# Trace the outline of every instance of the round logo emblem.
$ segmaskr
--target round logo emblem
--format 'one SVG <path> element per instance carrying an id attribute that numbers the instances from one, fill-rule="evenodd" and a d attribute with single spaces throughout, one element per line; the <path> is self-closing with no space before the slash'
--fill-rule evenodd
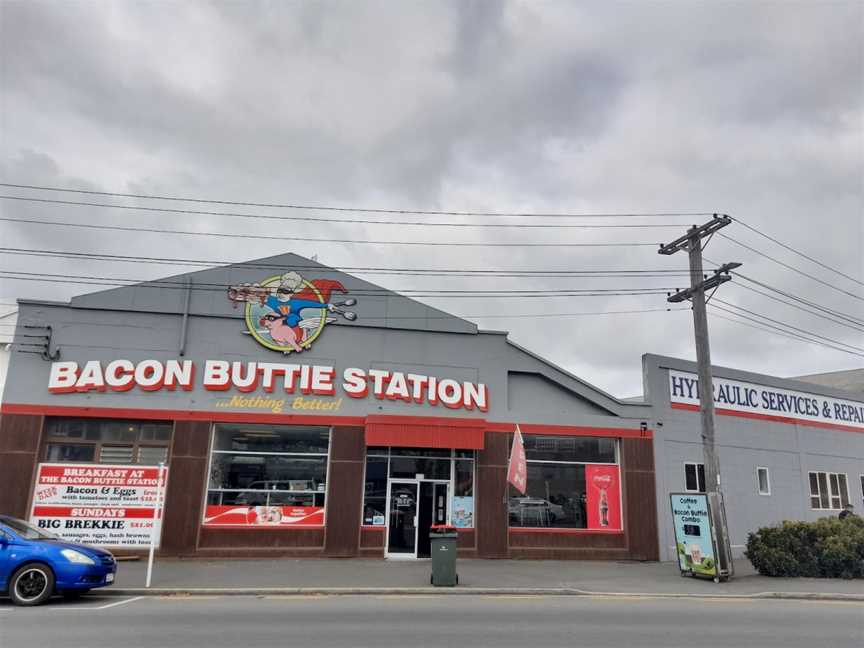
<path id="1" fill-rule="evenodd" d="M 328 323 L 335 322 L 339 316 L 349 321 L 356 321 L 356 313 L 344 309 L 357 303 L 355 299 L 348 299 L 335 303 L 331 299 L 333 292 L 348 293 L 339 281 L 319 279 L 307 280 L 294 271 L 269 277 L 259 283 L 231 285 L 228 289 L 228 298 L 236 307 L 240 302 L 245 304 L 244 315 L 247 333 L 266 348 L 286 354 L 305 351 L 316 341 Z"/>

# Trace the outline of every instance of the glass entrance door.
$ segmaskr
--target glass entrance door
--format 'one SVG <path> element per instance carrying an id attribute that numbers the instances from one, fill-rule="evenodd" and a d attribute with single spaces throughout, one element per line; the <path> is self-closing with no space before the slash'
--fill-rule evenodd
<path id="1" fill-rule="evenodd" d="M 445 525 L 448 521 L 448 505 L 449 499 L 448 494 L 449 484 L 444 482 L 421 481 L 420 486 L 420 492 L 418 514 L 418 529 L 417 552 L 418 558 L 428 558 L 431 554 L 431 544 L 429 534 L 431 525 Z"/>
<path id="2" fill-rule="evenodd" d="M 415 481 L 400 482 L 391 480 L 388 485 L 388 512 L 387 555 L 395 557 L 417 557 L 417 536 L 419 483 Z"/>

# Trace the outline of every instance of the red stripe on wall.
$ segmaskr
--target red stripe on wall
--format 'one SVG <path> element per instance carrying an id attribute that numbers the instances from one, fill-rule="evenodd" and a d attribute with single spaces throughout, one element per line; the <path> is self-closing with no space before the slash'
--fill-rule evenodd
<path id="1" fill-rule="evenodd" d="M 379 415 L 359 416 L 278 414 L 255 412 L 228 412 L 222 411 L 92 407 L 82 406 L 61 406 L 34 404 L 3 403 L 0 407 L 1 414 L 22 414 L 38 416 L 53 416 L 161 420 L 318 425 L 364 426 L 368 423 L 385 422 L 392 424 L 429 425 L 441 425 L 453 428 L 470 429 L 479 426 L 485 431 L 504 433 L 512 433 L 517 422 L 493 422 L 477 419 L 399 415 Z M 653 439 L 653 434 L 651 429 L 553 425 L 525 423 L 519 422 L 522 433 L 549 435 Z"/>
<path id="2" fill-rule="evenodd" d="M 557 528 L 535 527 L 508 527 L 509 534 L 528 533 L 552 534 L 587 535 L 595 535 L 599 534 L 608 535 L 624 535 L 624 530 L 617 529 L 613 530 L 601 529 L 579 529 Z"/>
<path id="3" fill-rule="evenodd" d="M 5 403 L 0 406 L 0 413 L 54 416 L 69 416 L 103 418 L 116 418 L 158 420 L 182 420 L 251 423 L 296 424 L 361 426 L 365 424 L 365 417 L 358 416 L 277 414 L 256 412 L 232 412 L 216 411 L 115 408 L 71 406 L 49 406 L 34 404 L 19 404 Z"/>
<path id="4" fill-rule="evenodd" d="M 720 415 L 776 422 L 814 427 L 826 429 L 830 429 L 853 432 L 864 433 L 864 428 L 840 424 L 827 423 L 802 419 L 757 413 L 749 412 L 744 412 L 720 408 L 715 408 L 715 412 Z M 671 403 L 671 407 L 675 409 L 698 412 L 701 408 L 697 405 L 682 403 Z"/>

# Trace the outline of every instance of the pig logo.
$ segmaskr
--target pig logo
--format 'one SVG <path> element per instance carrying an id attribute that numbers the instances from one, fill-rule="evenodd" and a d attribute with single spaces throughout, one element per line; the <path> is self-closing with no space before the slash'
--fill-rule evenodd
<path id="1" fill-rule="evenodd" d="M 288 272 L 283 274 L 270 277 L 259 283 L 228 286 L 228 298 L 234 305 L 245 304 L 246 332 L 266 348 L 287 354 L 301 352 L 311 347 L 327 324 L 335 322 L 340 316 L 348 321 L 356 321 L 357 314 L 344 308 L 356 305 L 356 300 L 352 298 L 336 302 L 332 300 L 334 293 L 348 294 L 347 289 L 338 281 L 322 279 L 305 280 L 298 272 Z"/>

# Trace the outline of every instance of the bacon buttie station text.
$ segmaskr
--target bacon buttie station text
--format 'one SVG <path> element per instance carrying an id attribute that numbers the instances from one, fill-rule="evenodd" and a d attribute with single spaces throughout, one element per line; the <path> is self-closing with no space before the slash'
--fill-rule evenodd
<path id="1" fill-rule="evenodd" d="M 122 392 L 134 389 L 145 391 L 176 390 L 194 390 L 198 366 L 191 360 L 144 360 L 136 363 L 122 359 L 109 362 L 88 361 L 81 365 L 74 361 L 53 362 L 51 367 L 48 391 L 54 394 L 109 391 Z M 488 390 L 485 384 L 411 373 L 373 369 L 346 368 L 342 372 L 341 391 L 350 398 L 365 399 L 371 393 L 376 399 L 400 400 L 408 403 L 440 405 L 453 409 L 488 411 Z M 207 391 L 237 391 L 247 393 L 259 390 L 270 393 L 278 390 L 290 394 L 336 395 L 336 369 L 331 366 L 262 362 L 231 362 L 223 360 L 207 360 L 201 372 L 201 384 Z"/>

